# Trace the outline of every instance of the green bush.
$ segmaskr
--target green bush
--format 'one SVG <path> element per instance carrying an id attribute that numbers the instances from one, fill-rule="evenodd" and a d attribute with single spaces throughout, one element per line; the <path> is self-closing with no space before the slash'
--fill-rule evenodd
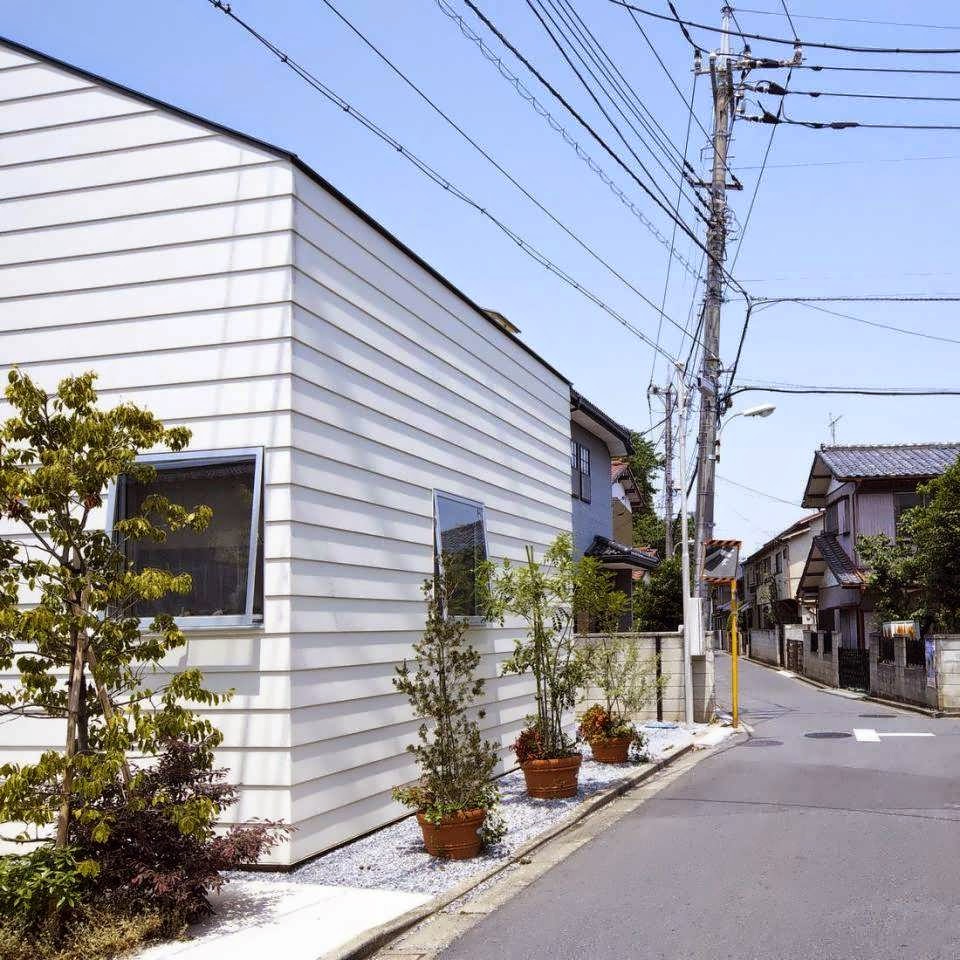
<path id="1" fill-rule="evenodd" d="M 73 848 L 56 848 L 44 846 L 25 854 L 0 857 L 0 914 L 6 923 L 24 933 L 31 932 L 79 906 L 92 879 L 98 872 L 98 865 L 88 860 L 77 860 Z"/>

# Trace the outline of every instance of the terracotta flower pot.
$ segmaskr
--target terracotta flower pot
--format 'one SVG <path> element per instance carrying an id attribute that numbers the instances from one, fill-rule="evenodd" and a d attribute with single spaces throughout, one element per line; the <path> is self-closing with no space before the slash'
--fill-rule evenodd
<path id="1" fill-rule="evenodd" d="M 590 740 L 590 745 L 594 760 L 601 763 L 618 764 L 625 763 L 628 758 L 629 750 L 633 737 L 626 736 L 615 738 Z"/>
<path id="2" fill-rule="evenodd" d="M 456 860 L 469 859 L 479 855 L 482 843 L 479 831 L 487 814 L 483 809 L 463 810 L 442 820 L 438 823 L 429 822 L 421 812 L 417 814 L 427 852 L 433 856 Z"/>
<path id="3" fill-rule="evenodd" d="M 550 759 L 539 759 L 529 760 L 521 765 L 525 778 L 528 797 L 540 799 L 555 799 L 575 796 L 578 789 L 578 774 L 582 759 L 579 753 L 565 757 Z"/>

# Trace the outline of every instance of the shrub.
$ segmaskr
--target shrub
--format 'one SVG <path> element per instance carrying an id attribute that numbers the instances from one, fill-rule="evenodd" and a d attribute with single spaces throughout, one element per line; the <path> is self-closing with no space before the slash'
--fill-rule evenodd
<path id="1" fill-rule="evenodd" d="M 28 933 L 52 922 L 61 914 L 70 912 L 78 907 L 90 885 L 90 879 L 98 873 L 97 865 L 90 861 L 78 860 L 74 849 L 43 846 L 24 854 L 0 857 L 0 914 L 12 927 Z"/>
<path id="2" fill-rule="evenodd" d="M 643 631 L 675 631 L 683 621 L 682 580 L 682 563 L 680 555 L 676 554 L 670 558 L 663 559 L 647 580 L 641 582 L 635 590 L 633 608 L 635 630 Z"/>
<path id="3" fill-rule="evenodd" d="M 179 923 L 191 923 L 211 911 L 206 897 L 224 884 L 222 873 L 256 861 L 286 835 L 287 829 L 279 823 L 262 821 L 238 825 L 217 833 L 214 826 L 225 810 L 237 801 L 237 787 L 224 781 L 225 771 L 213 768 L 208 745 L 171 740 L 154 763 L 136 773 L 127 787 L 114 780 L 91 805 L 91 815 L 75 821 L 70 834 L 73 845 L 99 864 L 95 887 L 98 897 L 113 900 L 120 909 L 144 904 Z"/>
<path id="4" fill-rule="evenodd" d="M 393 796 L 399 803 L 418 809 L 429 820 L 435 823 L 458 812 L 471 809 L 492 810 L 499 800 L 499 792 L 490 779 L 499 758 L 497 746 L 481 737 L 478 722 L 485 715 L 483 710 L 477 710 L 474 718 L 468 711 L 483 694 L 485 682 L 475 674 L 480 663 L 480 654 L 467 640 L 467 625 L 461 618 L 446 616 L 442 602 L 446 592 L 445 577 L 441 574 L 423 584 L 423 589 L 427 602 L 427 619 L 423 636 L 414 644 L 415 670 L 405 662 L 397 668 L 394 684 L 397 690 L 407 696 L 416 717 L 422 721 L 418 731 L 419 742 L 406 747 L 416 758 L 421 772 L 418 784 L 394 788 Z M 495 839 L 488 829 L 485 840 Z"/>

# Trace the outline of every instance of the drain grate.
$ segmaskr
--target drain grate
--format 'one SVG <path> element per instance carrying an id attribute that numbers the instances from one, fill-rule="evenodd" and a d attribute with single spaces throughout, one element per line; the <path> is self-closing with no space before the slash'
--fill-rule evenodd
<path id="1" fill-rule="evenodd" d="M 872 719 L 898 719 L 897 715 L 889 713 L 861 713 L 858 717 Z"/>
<path id="2" fill-rule="evenodd" d="M 836 739 L 849 738 L 853 735 L 849 732 L 829 731 L 819 731 L 815 732 L 809 732 L 804 734 L 805 738 L 818 739 Z"/>
<path id="3" fill-rule="evenodd" d="M 772 738 L 754 737 L 747 741 L 747 746 L 758 747 L 775 747 L 784 745 L 782 741 Z"/>

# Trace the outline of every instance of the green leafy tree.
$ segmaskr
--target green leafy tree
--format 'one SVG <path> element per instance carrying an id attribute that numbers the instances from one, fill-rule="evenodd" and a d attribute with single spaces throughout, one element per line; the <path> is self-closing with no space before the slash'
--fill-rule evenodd
<path id="1" fill-rule="evenodd" d="M 916 551 L 915 572 L 920 586 L 924 609 L 937 630 L 951 633 L 960 632 L 960 458 L 942 474 L 919 487 L 922 504 L 909 510 L 901 520 L 905 527 L 906 539 L 914 544 Z"/>
<path id="2" fill-rule="evenodd" d="M 574 753 L 574 744 L 563 728 L 566 713 L 574 707 L 585 678 L 584 664 L 575 647 L 575 611 L 589 619 L 595 615 L 597 599 L 607 590 L 602 569 L 595 559 L 587 557 L 574 561 L 571 538 L 568 534 L 560 534 L 545 552 L 541 561 L 536 561 L 532 548 L 527 546 L 525 563 L 515 565 L 506 560 L 499 567 L 487 561 L 481 569 L 480 583 L 487 618 L 503 623 L 507 616 L 519 616 L 527 625 L 526 637 L 517 639 L 513 655 L 502 667 L 505 674 L 532 673 L 536 686 L 536 715 L 531 718 L 523 737 L 525 757 L 543 759 L 561 757 Z"/>
<path id="3" fill-rule="evenodd" d="M 130 754 L 153 756 L 172 740 L 195 744 L 208 766 L 220 734 L 185 705 L 189 700 L 212 706 L 225 698 L 206 690 L 196 669 L 166 675 L 160 662 L 186 641 L 170 615 L 155 616 L 147 633 L 141 633 L 137 605 L 191 589 L 190 576 L 156 569 L 134 570 L 123 547 L 128 540 L 162 541 L 171 530 L 203 530 L 212 515 L 208 507 L 183 508 L 156 494 L 145 499 L 140 512 L 116 523 L 114 539 L 94 522 L 109 484 L 122 474 L 140 483 L 153 479 L 154 468 L 136 461 L 141 451 L 164 447 L 176 451 L 185 447 L 191 434 L 184 428 L 167 428 L 150 413 L 128 402 L 105 410 L 97 405 L 93 373 L 63 379 L 51 397 L 25 374 L 13 370 L 5 394 L 15 414 L 0 428 L 0 517 L 28 533 L 27 540 L 0 540 L 0 671 L 14 672 L 16 681 L 0 690 L 0 716 L 50 718 L 65 722 L 64 749 L 45 751 L 37 762 L 0 765 L 0 821 L 23 823 L 39 837 L 55 822 L 55 847 L 66 849 L 75 823 L 97 843 L 108 840 L 112 819 L 99 800 L 118 783 L 125 792 L 136 794 L 134 781 L 145 774 L 131 768 Z M 203 795 L 192 793 L 165 808 L 183 832 L 205 829 L 215 810 Z M 23 605 L 25 587 L 35 604 Z M 164 676 L 159 686 L 147 681 L 150 677 Z"/>
<path id="4" fill-rule="evenodd" d="M 414 645 L 415 665 L 413 669 L 406 661 L 397 668 L 394 686 L 408 698 L 416 717 L 422 721 L 418 729 L 419 742 L 406 747 L 416 758 L 421 771 L 420 781 L 413 787 L 396 787 L 393 796 L 401 803 L 421 810 L 434 823 L 460 811 L 478 809 L 491 810 L 498 802 L 498 791 L 490 780 L 499 757 L 496 745 L 482 738 L 478 722 L 485 715 L 482 709 L 472 713 L 472 707 L 483 695 L 485 683 L 477 674 L 481 656 L 467 639 L 468 626 L 463 619 L 445 615 L 443 599 L 445 592 L 444 574 L 422 585 L 428 606 L 425 631 Z"/>
<path id="5" fill-rule="evenodd" d="M 912 542 L 904 536 L 901 527 L 901 535 L 896 541 L 883 534 L 859 537 L 857 546 L 861 561 L 867 569 L 866 581 L 872 595 L 877 615 L 881 621 L 913 619 L 927 620 L 926 612 L 919 608 L 922 604 L 918 580 L 916 551 Z"/>
<path id="6" fill-rule="evenodd" d="M 635 629 L 639 631 L 676 631 L 683 620 L 682 566 L 680 554 L 675 554 L 672 558 L 664 559 L 650 574 L 648 578 L 642 581 L 635 587 L 633 606 L 633 619 Z"/>
<path id="7" fill-rule="evenodd" d="M 960 459 L 941 475 L 918 487 L 921 503 L 900 515 L 896 541 L 885 536 L 861 537 L 858 542 L 860 557 L 868 570 L 867 581 L 873 593 L 878 615 L 883 619 L 919 619 L 924 626 L 945 632 L 960 632 Z"/>

